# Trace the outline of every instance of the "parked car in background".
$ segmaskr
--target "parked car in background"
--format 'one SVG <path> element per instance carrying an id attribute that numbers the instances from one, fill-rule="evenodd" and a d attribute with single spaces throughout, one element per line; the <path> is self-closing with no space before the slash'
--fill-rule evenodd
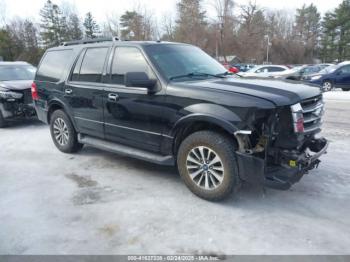
<path id="1" fill-rule="evenodd" d="M 278 78 L 290 80 L 298 80 L 298 81 L 306 79 L 311 75 L 315 74 L 321 71 L 325 67 L 322 65 L 303 65 L 305 66 L 300 66 L 292 68 L 288 70 L 278 73 L 273 77 Z"/>
<path id="2" fill-rule="evenodd" d="M 318 73 L 310 76 L 309 78 L 309 82 L 317 85 L 321 86 L 323 91 L 329 91 L 335 88 L 340 88 L 344 91 L 349 91 L 350 89 L 350 61 L 346 61 L 341 63 L 337 65 L 333 65 L 325 68 Z"/>
<path id="3" fill-rule="evenodd" d="M 242 64 L 233 64 L 233 66 L 237 68 L 239 71 L 240 72 L 245 72 L 253 68 L 254 67 L 256 66 L 253 64 L 244 64 L 240 63 Z"/>
<path id="4" fill-rule="evenodd" d="M 40 63 L 32 89 L 36 110 L 41 121 L 49 124 L 53 142 L 61 152 L 72 153 L 82 149 L 83 144 L 162 165 L 177 165 L 180 174 L 188 188 L 195 194 L 207 200 L 221 200 L 237 190 L 242 181 L 263 185 L 278 189 L 287 189 L 320 163 L 319 157 L 327 151 L 328 141 L 315 135 L 321 131 L 324 104 L 320 90 L 301 83 L 287 83 L 265 79 L 240 78 L 228 75 L 226 69 L 214 59 L 198 48 L 187 44 L 173 43 L 120 41 L 103 39 L 71 42 L 47 50 Z"/>
<path id="5" fill-rule="evenodd" d="M 223 63 L 222 63 L 224 67 L 228 70 L 228 72 L 235 74 L 239 72 L 239 69 L 238 68 L 233 66 L 226 62 L 225 62 Z"/>
<path id="6" fill-rule="evenodd" d="M 260 66 L 255 66 L 255 67 L 246 72 L 240 73 L 241 76 L 246 77 L 263 77 L 261 78 L 274 77 L 275 75 L 279 75 L 280 73 L 290 69 L 286 66 L 278 65 L 258 65 Z"/>
<path id="7" fill-rule="evenodd" d="M 35 110 L 33 106 L 31 91 L 31 86 L 33 82 L 36 70 L 36 68 L 29 64 L 25 62 L 0 62 L 0 128 L 6 126 L 8 120 L 20 117 L 29 117 L 35 115 Z"/>

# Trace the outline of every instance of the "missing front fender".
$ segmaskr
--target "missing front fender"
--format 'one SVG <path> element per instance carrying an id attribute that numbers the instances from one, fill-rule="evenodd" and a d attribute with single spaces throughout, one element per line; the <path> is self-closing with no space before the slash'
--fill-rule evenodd
<path id="1" fill-rule="evenodd" d="M 265 178 L 265 162 L 263 159 L 256 157 L 252 155 L 239 152 L 236 152 L 237 159 L 239 172 L 239 175 L 242 180 L 253 184 L 261 184 L 264 182 Z"/>

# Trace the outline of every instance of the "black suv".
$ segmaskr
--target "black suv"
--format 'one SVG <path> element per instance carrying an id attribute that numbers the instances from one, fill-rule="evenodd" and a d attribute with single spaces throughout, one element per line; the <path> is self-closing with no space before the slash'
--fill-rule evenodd
<path id="1" fill-rule="evenodd" d="M 9 120 L 15 119 L 21 117 L 30 117 L 35 115 L 35 110 L 33 105 L 31 91 L 31 87 L 35 74 L 36 68 L 29 64 L 25 62 L 0 62 L 0 128 L 5 127 Z"/>
<path id="2" fill-rule="evenodd" d="M 324 104 L 319 88 L 299 83 L 287 83 L 275 80 L 245 79 L 228 75 L 224 67 L 198 48 L 187 44 L 154 42 L 137 42 L 102 39 L 70 42 L 48 50 L 43 57 L 38 69 L 32 91 L 39 120 L 50 124 L 52 139 L 59 150 L 68 153 L 79 151 L 84 144 L 128 156 L 163 165 L 177 165 L 181 177 L 192 192 L 206 200 L 218 200 L 228 196 L 244 181 L 286 190 L 310 170 L 318 166 L 320 156 L 326 151 L 328 144 L 327 139 L 314 137 L 320 130 Z"/>

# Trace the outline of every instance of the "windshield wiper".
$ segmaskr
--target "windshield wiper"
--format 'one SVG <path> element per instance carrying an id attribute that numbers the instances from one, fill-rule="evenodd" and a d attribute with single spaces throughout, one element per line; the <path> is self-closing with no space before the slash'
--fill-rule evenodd
<path id="1" fill-rule="evenodd" d="M 222 73 L 221 74 L 217 74 L 217 76 L 223 76 L 236 75 L 240 77 L 244 77 L 243 76 L 237 73 L 227 72 L 229 71 Z"/>
<path id="2" fill-rule="evenodd" d="M 188 78 L 197 77 L 210 77 L 208 76 L 212 77 L 221 78 L 225 78 L 225 76 L 221 74 L 215 74 L 217 75 L 213 74 L 205 73 L 196 72 L 192 72 L 192 73 L 185 74 L 183 75 L 173 76 L 169 78 L 169 80 L 173 80 L 176 79 L 190 77 Z"/>

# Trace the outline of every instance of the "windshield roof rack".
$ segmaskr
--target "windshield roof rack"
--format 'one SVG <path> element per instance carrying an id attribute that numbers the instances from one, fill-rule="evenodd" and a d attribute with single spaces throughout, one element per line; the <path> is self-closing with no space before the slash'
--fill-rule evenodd
<path id="1" fill-rule="evenodd" d="M 115 37 L 110 37 L 112 38 L 101 38 L 87 39 L 71 41 L 67 42 L 64 42 L 60 45 L 63 46 L 79 45 L 82 44 L 90 44 L 94 43 L 109 42 L 120 41 L 119 38 Z"/>

